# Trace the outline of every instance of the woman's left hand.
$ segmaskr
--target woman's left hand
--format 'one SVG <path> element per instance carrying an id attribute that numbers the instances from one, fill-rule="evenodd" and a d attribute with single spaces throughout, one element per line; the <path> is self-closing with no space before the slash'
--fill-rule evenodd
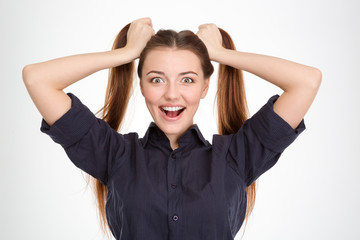
<path id="1" fill-rule="evenodd" d="M 222 45 L 222 37 L 220 32 L 218 28 L 215 24 L 203 24 L 198 27 L 199 31 L 196 34 L 204 43 L 206 46 L 211 60 L 216 61 L 217 61 L 217 57 L 218 55 L 224 48 Z"/>

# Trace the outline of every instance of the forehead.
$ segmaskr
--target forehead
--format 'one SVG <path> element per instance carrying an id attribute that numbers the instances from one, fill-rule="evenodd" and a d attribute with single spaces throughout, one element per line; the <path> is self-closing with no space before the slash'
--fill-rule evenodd
<path id="1" fill-rule="evenodd" d="M 174 72 L 175 73 L 189 71 L 193 71 L 199 74 L 202 73 L 201 64 L 199 57 L 194 53 L 188 50 L 181 49 L 167 48 L 156 48 L 156 49 L 149 51 L 145 59 L 143 67 L 143 74 L 145 74 L 149 71 L 153 71 L 154 70 L 158 71 L 162 71 L 166 73 L 170 73 Z"/>

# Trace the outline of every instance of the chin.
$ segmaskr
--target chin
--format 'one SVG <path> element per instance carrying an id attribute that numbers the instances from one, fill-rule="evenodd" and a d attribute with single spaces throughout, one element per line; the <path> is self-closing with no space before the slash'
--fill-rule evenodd
<path id="1" fill-rule="evenodd" d="M 156 125 L 166 134 L 171 135 L 181 134 L 182 133 L 184 129 L 180 124 L 172 123 L 169 124 L 165 123 L 160 123 Z"/>
<path id="2" fill-rule="evenodd" d="M 184 124 L 186 123 L 177 122 L 179 123 L 173 122 L 168 123 L 160 122 L 156 122 L 155 120 L 156 125 L 167 135 L 176 135 L 179 137 L 188 129 L 192 126 L 192 123 Z"/>

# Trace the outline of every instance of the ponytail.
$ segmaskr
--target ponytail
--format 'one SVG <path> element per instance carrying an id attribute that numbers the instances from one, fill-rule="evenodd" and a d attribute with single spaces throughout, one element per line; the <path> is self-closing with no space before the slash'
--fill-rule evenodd
<path id="1" fill-rule="evenodd" d="M 126 64 L 112 68 L 110 69 L 107 88 L 106 93 L 104 106 L 102 109 L 102 118 L 114 129 L 118 131 L 121 126 L 122 121 L 125 115 L 132 89 L 133 83 L 134 69 L 134 61 Z M 120 31 L 115 40 L 112 49 L 116 49 L 125 47 L 127 42 L 127 32 L 131 24 L 128 24 Z"/>
<path id="2" fill-rule="evenodd" d="M 121 124 L 124 118 L 133 87 L 134 69 L 134 61 L 123 65 L 111 68 L 109 72 L 108 83 L 106 91 L 104 106 L 98 113 L 102 111 L 102 119 L 106 121 L 110 126 L 112 128 L 117 131 L 121 128 Z M 105 207 L 106 204 L 107 190 L 106 186 L 96 179 L 89 175 L 88 182 L 91 178 L 92 187 L 95 195 L 98 208 L 98 213 L 100 221 L 100 226 L 104 233 L 109 234 L 109 226 L 107 223 Z M 118 34 L 113 44 L 112 50 L 125 47 L 127 42 L 127 34 L 130 24 L 128 24 Z"/>
<path id="3" fill-rule="evenodd" d="M 218 117 L 218 128 L 219 134 L 224 135 L 233 134 L 237 132 L 248 118 L 248 111 L 244 84 L 243 75 L 241 70 L 226 65 L 220 64 L 218 74 L 218 82 L 216 98 L 217 99 Z M 254 207 L 256 194 L 256 181 L 246 188 L 247 198 L 247 206 L 245 218 L 245 228 L 249 217 Z M 229 34 L 219 27 L 219 29 L 222 36 L 223 48 L 236 50 L 235 46 Z"/>

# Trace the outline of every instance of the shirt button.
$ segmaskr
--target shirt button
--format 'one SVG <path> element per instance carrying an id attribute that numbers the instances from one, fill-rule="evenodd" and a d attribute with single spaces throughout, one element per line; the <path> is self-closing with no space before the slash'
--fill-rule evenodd
<path id="1" fill-rule="evenodd" d="M 171 186 L 174 190 L 177 186 L 177 184 L 171 184 Z"/>
<path id="2" fill-rule="evenodd" d="M 175 154 L 171 154 L 171 157 L 174 159 L 176 159 L 176 155 Z"/>
<path id="3" fill-rule="evenodd" d="M 178 216 L 176 215 L 174 215 L 172 219 L 174 220 L 172 221 L 177 221 L 178 220 Z"/>

